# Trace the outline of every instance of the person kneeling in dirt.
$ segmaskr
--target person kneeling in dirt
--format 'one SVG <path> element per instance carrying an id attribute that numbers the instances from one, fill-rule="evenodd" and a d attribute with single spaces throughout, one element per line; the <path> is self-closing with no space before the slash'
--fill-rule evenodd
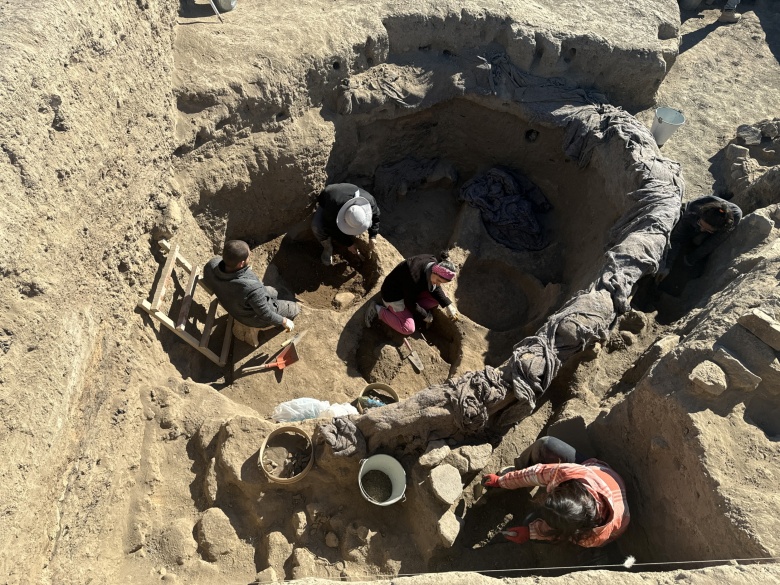
<path id="1" fill-rule="evenodd" d="M 278 326 L 290 331 L 294 328 L 293 320 L 298 314 L 300 309 L 296 302 L 278 299 L 278 293 L 273 287 L 265 286 L 247 264 L 250 251 L 248 244 L 239 240 L 230 240 L 225 243 L 222 257 L 215 257 L 206 264 L 203 271 L 203 280 L 206 285 L 215 295 L 227 312 L 240 322 L 250 327 L 265 329 Z"/>
<path id="2" fill-rule="evenodd" d="M 434 255 L 425 254 L 411 257 L 405 260 L 393 269 L 383 282 L 381 289 L 382 306 L 370 301 L 365 314 L 365 325 L 370 328 L 377 317 L 394 330 L 405 336 L 413 334 L 416 329 L 415 319 L 429 326 L 433 319 L 433 314 L 429 311 L 440 305 L 454 321 L 458 318 L 458 310 L 440 286 L 451 281 L 456 275 L 457 269 L 453 263 L 449 261 L 447 252 L 442 252 L 442 261 L 437 261 Z"/>
<path id="3" fill-rule="evenodd" d="M 737 205 L 713 195 L 709 195 L 692 201 L 685 206 L 682 217 L 672 230 L 670 238 L 670 245 L 663 268 L 656 274 L 656 281 L 659 285 L 659 290 L 678 297 L 688 280 L 702 276 L 709 255 L 730 235 L 741 219 L 742 211 Z"/>
<path id="4" fill-rule="evenodd" d="M 539 540 L 559 542 L 571 542 L 583 547 L 600 547 L 614 540 L 626 530 L 630 519 L 624 482 L 618 474 L 605 463 L 593 458 L 586 459 L 567 443 L 553 437 L 545 436 L 536 441 L 515 460 L 515 467 L 502 469 L 498 474 L 488 474 L 481 479 L 484 486 L 512 489 L 542 486 L 546 488 L 546 497 L 538 511 L 529 516 L 525 524 L 502 531 L 506 539 L 522 544 L 530 540 Z"/>
<path id="5" fill-rule="evenodd" d="M 355 237 L 368 230 L 369 249 L 373 251 L 378 233 L 380 212 L 375 199 L 370 193 L 352 184 L 341 183 L 327 186 L 317 198 L 318 205 L 311 222 L 312 231 L 323 248 L 321 259 L 326 266 L 332 266 L 333 242 L 344 245 L 353 255 L 360 256 L 355 243 Z"/>

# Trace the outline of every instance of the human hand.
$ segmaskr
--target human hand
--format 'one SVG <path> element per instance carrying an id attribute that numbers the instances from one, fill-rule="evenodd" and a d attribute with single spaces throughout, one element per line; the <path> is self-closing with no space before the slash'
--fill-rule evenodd
<path id="1" fill-rule="evenodd" d="M 449 304 L 451 305 L 446 306 L 444 310 L 448 315 L 451 320 L 456 321 L 458 320 L 459 314 L 458 310 L 457 309 L 454 304 Z"/>
<path id="2" fill-rule="evenodd" d="M 433 313 L 431 312 L 427 312 L 426 315 L 423 320 L 426 324 L 430 325 L 433 321 Z"/>
<path id="3" fill-rule="evenodd" d="M 662 282 L 666 277 L 668 277 L 670 271 L 669 268 L 665 268 L 658 271 L 655 276 L 655 282 L 658 283 Z"/>
<path id="4" fill-rule="evenodd" d="M 484 476 L 481 481 L 481 484 L 486 487 L 500 487 L 498 482 L 501 477 L 496 474 L 488 474 Z"/>
<path id="5" fill-rule="evenodd" d="M 292 332 L 294 328 L 294 324 L 292 320 L 285 318 L 283 318 L 283 323 L 282 325 L 284 329 L 288 332 Z"/>
<path id="6" fill-rule="evenodd" d="M 506 539 L 514 542 L 520 544 L 527 543 L 530 539 L 530 529 L 526 526 L 517 526 L 502 531 L 502 533 Z"/>
<path id="7" fill-rule="evenodd" d="M 354 255 L 358 256 L 359 257 L 361 256 L 356 244 L 352 244 L 352 245 L 348 247 L 348 251 Z"/>

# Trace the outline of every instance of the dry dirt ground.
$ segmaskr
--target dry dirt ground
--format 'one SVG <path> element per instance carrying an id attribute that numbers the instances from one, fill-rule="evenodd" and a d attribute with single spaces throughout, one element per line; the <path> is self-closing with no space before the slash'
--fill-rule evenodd
<path id="1" fill-rule="evenodd" d="M 739 125 L 780 117 L 780 5 L 770 0 L 742 0 L 740 23 L 719 26 L 717 5 L 680 13 L 674 0 L 521 2 L 312 2 L 264 5 L 243 0 L 219 22 L 204 1 L 138 0 L 104 5 L 6 2 L 0 8 L 0 326 L 0 519 L 0 583 L 243 583 L 272 578 L 390 579 L 394 583 L 440 582 L 443 576 L 392 577 L 411 572 L 459 570 L 445 579 L 451 583 L 494 583 L 491 572 L 523 583 L 529 570 L 550 582 L 780 583 L 777 565 L 723 565 L 730 559 L 776 559 L 780 550 L 779 351 L 736 321 L 755 308 L 780 319 L 777 191 L 759 206 L 746 184 L 767 169 L 734 162 L 727 151 Z M 573 169 L 560 150 L 560 131 L 543 131 L 532 147 L 525 138 L 537 121 L 519 119 L 501 99 L 457 99 L 451 88 L 474 88 L 481 56 L 500 50 L 525 71 L 594 88 L 650 126 L 656 104 L 679 108 L 687 119 L 660 152 L 682 164 L 688 200 L 711 191 L 730 192 L 750 216 L 666 316 L 650 310 L 620 320 L 604 344 L 566 364 L 537 411 L 506 434 L 438 445 L 461 474 L 463 491 L 451 509 L 425 498 L 426 469 L 414 452 L 397 453 L 411 476 L 407 501 L 383 509 L 360 498 L 353 468 L 315 469 L 296 485 L 271 485 L 257 466 L 259 444 L 276 426 L 268 416 L 284 400 L 306 396 L 337 403 L 353 401 L 369 381 L 390 383 L 402 398 L 464 372 L 499 363 L 571 294 L 591 283 L 621 205 L 607 196 L 614 183 L 590 169 Z M 257 350 L 236 341 L 226 369 L 211 363 L 135 305 L 150 297 L 166 258 L 156 242 L 167 238 L 195 265 L 204 264 L 230 237 L 251 242 L 253 267 L 267 282 L 304 303 L 296 325 L 300 362 L 284 370 L 245 374 L 241 370 L 276 354 L 288 333 L 265 333 Z M 487 542 L 498 524 L 526 514 L 529 498 L 507 493 L 488 501 L 473 494 L 482 470 L 492 471 L 545 431 L 558 435 L 612 463 L 627 479 L 633 526 L 618 545 L 599 551 Z M 357 260 L 340 251 L 331 270 L 317 263 L 318 250 L 306 228 L 313 197 L 327 181 L 348 180 L 371 186 L 377 169 L 409 156 L 449 163 L 413 186 L 384 193 L 382 234 L 376 257 Z M 426 366 L 420 374 L 399 353 L 400 340 L 380 327 L 364 330 L 361 311 L 389 270 L 406 255 L 437 251 L 449 245 L 462 273 L 448 289 L 465 317 L 454 325 L 438 313 L 431 330 L 410 340 Z M 513 166 L 532 176 L 556 209 L 546 221 L 560 237 L 540 254 L 510 253 L 488 238 L 476 212 L 454 198 L 462 181 L 496 164 Z M 567 573 L 554 567 L 619 565 L 629 553 L 639 560 L 632 572 Z M 186 330 L 199 335 L 209 299 L 199 289 Z M 187 278 L 177 269 L 165 305 L 175 317 Z M 769 138 L 756 146 L 770 162 L 779 144 Z M 216 350 L 227 320 L 220 314 L 211 347 Z M 725 370 L 725 393 L 711 390 Z"/>

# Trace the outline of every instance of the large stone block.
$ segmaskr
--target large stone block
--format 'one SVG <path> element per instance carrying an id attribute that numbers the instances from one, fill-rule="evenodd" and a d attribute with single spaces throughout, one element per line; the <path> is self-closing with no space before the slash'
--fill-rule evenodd
<path id="1" fill-rule="evenodd" d="M 744 327 L 769 346 L 776 351 L 780 351 L 780 323 L 771 316 L 760 309 L 756 308 L 738 318 L 738 323 Z"/>
<path id="2" fill-rule="evenodd" d="M 220 556 L 229 554 L 235 550 L 239 542 L 238 537 L 229 519 L 220 508 L 209 508 L 203 515 L 196 525 L 196 533 L 199 546 L 205 559 L 213 562 L 218 560 Z"/>
<path id="3" fill-rule="evenodd" d="M 451 547 L 454 543 L 459 533 L 461 526 L 460 522 L 453 512 L 447 511 L 441 518 L 437 524 L 437 533 L 446 547 Z"/>
<path id="4" fill-rule="evenodd" d="M 725 373 L 718 365 L 711 361 L 705 360 L 696 366 L 689 376 L 689 379 L 693 382 L 696 387 L 716 396 L 721 394 L 727 389 L 727 382 Z"/>
<path id="5" fill-rule="evenodd" d="M 723 347 L 718 347 L 711 361 L 717 364 L 723 369 L 727 377 L 727 385 L 729 389 L 741 391 L 753 391 L 761 383 L 762 379 L 753 373 L 740 361 L 728 352 Z"/>
<path id="6" fill-rule="evenodd" d="M 444 464 L 435 468 L 431 471 L 429 476 L 431 489 L 436 497 L 441 501 L 449 505 L 453 504 L 461 496 L 463 487 L 462 488 L 460 473 L 456 468 L 448 464 Z"/>
<path id="7" fill-rule="evenodd" d="M 286 538 L 281 532 L 275 531 L 265 535 L 263 539 L 266 563 L 269 567 L 273 568 L 277 575 L 285 575 L 284 565 L 293 553 L 294 546 Z"/>
<path id="8" fill-rule="evenodd" d="M 489 460 L 493 450 L 491 445 L 487 443 L 479 445 L 469 445 L 461 447 L 460 450 L 461 454 L 468 460 L 469 467 L 468 471 L 473 472 L 478 471 L 484 468 Z"/>
<path id="9" fill-rule="evenodd" d="M 444 440 L 437 440 L 429 443 L 424 454 L 419 458 L 419 464 L 425 467 L 432 467 L 437 465 L 443 461 L 449 454 L 451 450 Z"/>

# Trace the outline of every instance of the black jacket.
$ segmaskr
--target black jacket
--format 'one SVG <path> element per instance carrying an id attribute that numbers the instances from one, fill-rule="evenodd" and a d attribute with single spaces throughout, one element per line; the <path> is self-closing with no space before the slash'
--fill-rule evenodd
<path id="1" fill-rule="evenodd" d="M 427 266 L 437 261 L 433 255 L 424 254 L 407 258 L 393 269 L 383 282 L 381 289 L 382 300 L 389 302 L 395 302 L 403 299 L 406 308 L 421 318 L 425 318 L 427 311 L 417 309 L 417 299 L 421 292 L 428 291 L 438 301 L 441 307 L 446 307 L 452 303 L 440 286 L 435 286 L 431 291 L 429 282 L 430 270 L 426 270 Z"/>
<path id="2" fill-rule="evenodd" d="M 378 235 L 380 211 L 375 199 L 370 193 L 352 184 L 346 183 L 328 185 L 320 194 L 317 199 L 318 204 L 324 211 L 324 228 L 329 237 L 341 244 L 348 247 L 354 243 L 356 237 L 343 233 L 337 226 L 337 215 L 344 204 L 355 196 L 355 192 L 359 190 L 359 195 L 369 202 L 372 212 L 372 223 L 368 230 L 369 238 L 374 238 Z"/>
<path id="3" fill-rule="evenodd" d="M 226 272 L 224 264 L 221 257 L 215 257 L 206 264 L 203 271 L 203 279 L 205 284 L 216 296 L 227 312 L 240 322 L 248 326 L 262 328 L 270 325 L 283 326 L 284 318 L 277 313 L 263 284 L 254 272 L 248 267 L 242 268 L 235 272 Z"/>
<path id="4" fill-rule="evenodd" d="M 688 266 L 692 266 L 706 259 L 730 234 L 740 221 L 742 216 L 741 209 L 736 205 L 713 195 L 709 195 L 697 199 L 687 204 L 680 220 L 674 227 L 670 236 L 670 246 L 666 259 L 666 266 L 672 269 L 680 253 L 685 253 L 684 261 Z M 701 209 L 706 203 L 719 202 L 724 203 L 733 211 L 734 221 L 730 228 L 710 234 L 701 230 L 697 224 L 701 216 Z"/>

